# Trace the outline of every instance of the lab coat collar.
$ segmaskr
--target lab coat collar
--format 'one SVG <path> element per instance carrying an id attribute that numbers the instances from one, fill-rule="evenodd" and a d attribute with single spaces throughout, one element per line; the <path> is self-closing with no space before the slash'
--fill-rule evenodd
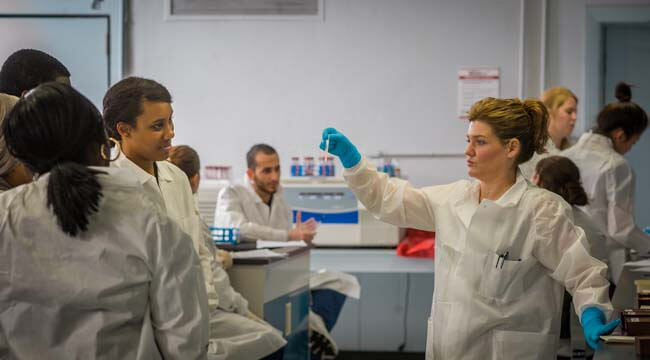
<path id="1" fill-rule="evenodd" d="M 521 172 L 518 167 L 517 169 L 516 180 L 514 184 L 498 199 L 494 203 L 502 207 L 513 207 L 518 205 L 520 200 L 529 186 L 528 179 L 527 181 Z"/>
<path id="2" fill-rule="evenodd" d="M 480 183 L 476 181 L 471 184 L 461 197 L 454 203 L 455 210 L 457 214 L 468 229 L 472 217 L 478 207 L 479 203 Z M 484 201 L 498 206 L 502 208 L 517 206 L 530 184 L 525 178 L 518 168 L 515 182 L 497 201 L 485 200 Z"/>
<path id="3" fill-rule="evenodd" d="M 141 185 L 137 178 L 134 176 L 134 172 L 130 170 L 115 167 L 97 166 L 88 166 L 88 168 L 99 172 L 98 176 L 100 183 L 104 186 L 131 187 L 140 187 Z M 50 175 L 50 171 L 39 176 L 34 182 L 47 182 Z"/>
<path id="4" fill-rule="evenodd" d="M 614 146 L 612 141 L 609 137 L 589 131 L 589 132 L 583 134 L 580 138 L 578 142 L 580 144 L 588 143 L 592 143 L 605 148 L 614 149 Z"/>
<path id="5" fill-rule="evenodd" d="M 158 171 L 158 177 L 159 181 L 171 182 L 173 181 L 173 177 L 170 170 L 170 166 L 176 166 L 171 163 L 165 160 L 166 161 L 157 161 L 156 163 Z"/>
<path id="6" fill-rule="evenodd" d="M 140 183 L 143 184 L 151 180 L 155 181 L 155 177 L 144 170 L 132 161 L 122 153 L 121 153 L 115 161 L 115 166 L 122 168 L 127 168 L 132 169 Z M 157 161 L 156 164 L 158 171 L 158 181 L 172 182 L 172 177 L 166 164 L 160 164 L 163 162 Z"/>
<path id="7" fill-rule="evenodd" d="M 130 187 L 137 187 L 141 186 L 140 183 L 132 171 L 118 168 L 111 167 L 107 167 L 89 166 L 89 168 L 103 173 L 100 177 L 102 184 L 111 186 Z"/>

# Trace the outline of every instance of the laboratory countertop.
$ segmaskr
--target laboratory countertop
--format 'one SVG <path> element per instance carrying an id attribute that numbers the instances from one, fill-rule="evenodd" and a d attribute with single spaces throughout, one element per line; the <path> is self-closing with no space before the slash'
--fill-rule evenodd
<path id="1" fill-rule="evenodd" d="M 634 344 L 604 344 L 602 348 L 598 350 L 596 350 L 594 355 L 593 360 L 611 360 L 632 359 L 636 359 L 636 350 Z"/>
<path id="2" fill-rule="evenodd" d="M 310 266 L 312 271 L 325 268 L 344 272 L 359 273 L 434 273 L 434 260 L 429 258 L 419 258 L 401 257 L 396 254 L 395 249 L 376 249 L 354 248 L 315 248 L 311 250 L 311 259 Z"/>

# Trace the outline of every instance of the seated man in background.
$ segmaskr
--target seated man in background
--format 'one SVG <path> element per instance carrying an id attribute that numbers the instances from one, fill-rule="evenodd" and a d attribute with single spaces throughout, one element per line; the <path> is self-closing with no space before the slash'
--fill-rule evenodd
<path id="1" fill-rule="evenodd" d="M 245 360 L 265 355 L 264 360 L 277 359 L 282 359 L 286 342 L 278 330 L 256 316 L 248 308 L 248 301 L 240 294 L 232 288 L 228 274 L 225 270 L 232 265 L 232 258 L 228 252 L 217 249 L 213 242 L 208 226 L 202 222 L 205 243 L 212 253 L 214 261 L 212 264 L 213 282 L 217 297 L 216 299 L 209 298 L 210 308 L 214 309 L 210 315 L 210 349 L 208 354 L 209 359 Z M 180 168 L 188 177 L 193 195 L 198 190 L 200 179 L 200 159 L 195 150 L 188 146 L 181 145 L 172 147 L 169 154 L 169 161 Z"/>
<path id="2" fill-rule="evenodd" d="M 247 152 L 246 184 L 242 185 L 231 185 L 221 190 L 218 197 L 215 216 L 215 226 L 224 227 L 238 227 L 242 241 L 271 240 L 277 241 L 302 240 L 310 243 L 316 234 L 317 222 L 312 218 L 302 223 L 300 212 L 296 216 L 296 225 L 292 227 L 292 218 L 291 209 L 284 199 L 280 182 L 280 164 L 278 154 L 274 148 L 265 144 L 256 144 Z M 347 296 L 359 298 L 359 283 L 354 276 L 337 272 L 321 270 L 312 274 L 310 284 L 312 303 L 309 319 L 311 333 L 310 338 L 312 358 L 316 359 L 336 355 L 338 351 L 336 344 L 329 334 L 336 322 Z"/>
<path id="3" fill-rule="evenodd" d="M 4 93 L 18 97 L 20 97 L 26 92 L 45 82 L 54 81 L 70 85 L 70 72 L 60 61 L 48 54 L 39 50 L 31 49 L 21 49 L 10 55 L 5 61 L 0 70 L 0 93 Z"/>

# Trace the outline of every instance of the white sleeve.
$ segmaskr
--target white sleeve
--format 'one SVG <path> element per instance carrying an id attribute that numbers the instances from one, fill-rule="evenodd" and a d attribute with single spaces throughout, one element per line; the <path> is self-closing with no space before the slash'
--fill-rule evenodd
<path id="1" fill-rule="evenodd" d="M 599 308 L 609 317 L 613 311 L 609 298 L 609 283 L 607 279 L 607 266 L 603 263 L 590 255 L 584 245 L 586 241 L 584 231 L 579 227 L 574 225 L 572 212 L 568 205 L 557 199 L 542 198 L 538 203 L 535 215 L 534 232 L 535 239 L 534 256 L 550 271 L 550 276 L 564 285 L 568 292 L 572 294 L 576 313 L 580 316 L 586 307 L 595 306 Z"/>
<path id="2" fill-rule="evenodd" d="M 173 221 L 165 219 L 158 224 L 154 224 L 150 232 L 148 241 L 153 247 L 151 256 L 152 280 L 149 292 L 151 307 L 152 322 L 157 345 L 164 358 L 189 359 L 205 358 L 207 350 L 209 334 L 208 330 L 209 316 L 205 287 L 199 261 L 189 236 Z"/>
<path id="3" fill-rule="evenodd" d="M 608 228 L 607 230 L 611 238 L 624 247 L 635 249 L 641 254 L 647 254 L 650 250 L 650 237 L 637 227 L 634 218 L 634 204 L 635 182 L 634 175 L 631 168 L 625 164 L 620 164 L 606 174 L 606 184 L 608 204 L 607 214 L 608 218 L 607 224 Z"/>
<path id="4" fill-rule="evenodd" d="M 248 219 L 243 208 L 241 200 L 236 191 L 233 187 L 226 187 L 220 191 L 217 203 L 217 207 L 215 215 L 215 226 L 222 227 L 238 227 L 243 241 L 255 241 L 259 239 L 265 240 L 284 241 L 288 241 L 288 230 L 284 229 L 278 229 L 256 223 Z"/>
<path id="5" fill-rule="evenodd" d="M 354 167 L 345 170 L 344 176 L 348 184 L 359 200 L 374 216 L 383 221 L 402 227 L 409 227 L 424 230 L 435 231 L 434 207 L 438 200 L 442 200 L 453 189 L 453 184 L 429 187 L 421 189 L 414 188 L 407 181 L 395 178 L 389 178 L 387 174 L 377 172 L 374 166 L 364 158 L 361 162 Z"/>
<path id="6" fill-rule="evenodd" d="M 227 273 L 224 269 L 216 253 L 216 247 L 215 247 L 207 225 L 202 221 L 202 225 L 206 247 L 209 248 L 212 255 L 211 267 L 211 283 L 210 285 L 213 290 L 213 296 L 208 296 L 211 312 L 217 308 L 230 312 L 234 312 L 246 316 L 248 313 L 248 301 L 232 287 Z"/>

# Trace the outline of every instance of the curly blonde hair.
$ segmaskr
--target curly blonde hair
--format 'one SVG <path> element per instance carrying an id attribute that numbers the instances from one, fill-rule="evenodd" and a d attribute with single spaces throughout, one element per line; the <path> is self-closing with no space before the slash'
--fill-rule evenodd
<path id="1" fill-rule="evenodd" d="M 520 143 L 520 152 L 515 160 L 516 166 L 529 160 L 535 152 L 540 153 L 545 153 L 545 147 L 548 137 L 548 111 L 546 107 L 540 100 L 529 98 L 522 101 L 516 98 L 506 99 L 500 99 L 488 97 L 476 102 L 469 111 L 469 121 L 480 121 L 489 125 L 500 140 L 504 143 L 511 139 L 517 139 Z"/>

